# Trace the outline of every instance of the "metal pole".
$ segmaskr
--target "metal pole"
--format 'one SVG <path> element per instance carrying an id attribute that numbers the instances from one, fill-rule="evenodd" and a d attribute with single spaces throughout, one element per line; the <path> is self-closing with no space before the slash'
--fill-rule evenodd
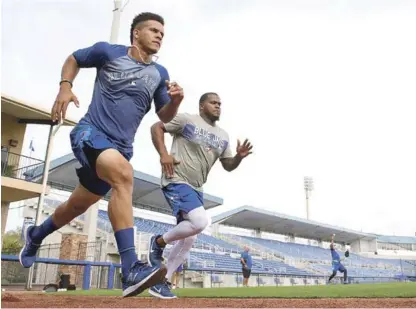
<path id="1" fill-rule="evenodd" d="M 46 192 L 48 176 L 49 169 L 51 156 L 53 147 L 53 139 L 55 135 L 61 126 L 62 124 L 62 120 L 54 129 L 54 125 L 50 126 L 48 141 L 47 149 L 45 159 L 43 175 L 42 182 L 42 191 L 39 197 L 38 202 L 36 213 L 35 225 L 37 226 L 41 224 L 44 198 Z M 26 285 L 26 289 L 29 290 L 32 288 L 33 275 L 34 271 L 34 264 L 29 270 Z"/>
<path id="2" fill-rule="evenodd" d="M 114 4 L 113 17 L 111 30 L 110 41 L 111 44 L 117 43 L 120 24 L 120 20 L 122 8 L 122 0 L 114 0 Z"/>
<path id="3" fill-rule="evenodd" d="M 306 216 L 308 221 L 310 218 L 309 204 L 309 200 L 311 193 L 311 192 L 313 189 L 313 181 L 312 177 L 306 176 L 304 178 L 304 186 L 306 197 Z"/>

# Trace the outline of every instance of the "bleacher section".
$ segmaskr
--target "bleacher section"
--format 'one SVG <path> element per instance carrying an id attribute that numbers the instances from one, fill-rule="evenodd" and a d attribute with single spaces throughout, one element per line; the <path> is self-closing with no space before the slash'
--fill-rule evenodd
<path id="1" fill-rule="evenodd" d="M 259 285 L 293 285 L 324 284 L 332 271 L 331 255 L 327 243 L 323 243 L 326 248 L 304 244 L 237 235 L 232 232 L 234 227 L 257 233 L 258 229 L 272 235 L 293 235 L 297 238 L 328 241 L 328 234 L 337 233 L 337 242 L 350 244 L 352 250 L 367 250 L 359 254 L 353 253 L 343 263 L 348 271 L 348 276 L 351 283 L 376 282 L 386 282 L 402 280 L 416 280 L 416 261 L 407 261 L 410 255 L 400 260 L 394 255 L 384 255 L 393 259 L 381 258 L 383 254 L 373 255 L 377 250 L 376 236 L 309 221 L 280 214 L 265 213 L 248 206 L 238 212 L 226 212 L 219 217 L 212 216 L 212 224 L 219 224 L 212 230 L 224 232 L 209 236 L 206 231 L 198 236 L 190 254 L 188 266 L 190 270 L 184 272 L 181 279 L 186 287 L 235 286 L 241 285 L 242 281 L 240 254 L 245 246 L 249 246 L 253 261 L 253 266 L 250 286 Z M 147 253 L 149 235 L 162 234 L 173 228 L 173 224 L 159 222 L 160 215 L 150 216 L 153 220 L 135 217 L 134 224 L 137 229 L 136 246 L 138 255 L 143 259 Z M 97 227 L 95 239 L 103 252 L 99 258 L 118 262 L 117 247 L 113 231 L 107 211 L 98 210 Z M 88 231 L 91 226 L 85 221 L 95 217 L 94 213 L 81 215 L 68 224 L 65 232 L 76 233 Z M 50 215 L 62 201 L 51 198 L 45 198 L 43 216 Z M 412 243 L 409 252 L 416 254 L 416 237 L 403 239 L 404 244 Z M 25 208 L 33 212 L 37 206 L 36 199 Z M 164 253 L 166 259 L 172 246 L 168 245 Z M 401 239 L 387 239 L 400 244 Z M 338 247 L 339 255 L 344 256 L 342 248 Z M 341 282 L 342 274 L 338 273 L 337 281 Z M 229 218 L 239 216 L 234 221 Z"/>
<path id="2" fill-rule="evenodd" d="M 199 234 L 194 246 L 199 249 L 204 249 L 212 252 L 205 252 L 191 251 L 191 267 L 199 269 L 211 269 L 241 272 L 241 265 L 239 259 L 239 254 L 242 250 L 242 248 L 222 240 L 206 234 Z M 281 273 L 291 275 L 311 275 L 313 274 L 290 266 L 278 261 L 253 259 L 253 272 L 266 273 Z M 170 224 L 135 217 L 134 223 L 138 231 L 151 234 L 163 234 L 174 226 Z M 99 219 L 97 224 L 100 228 L 104 228 L 108 230 L 109 223 L 108 212 L 99 209 L 98 216 Z"/>
<path id="3" fill-rule="evenodd" d="M 206 234 L 199 234 L 191 254 L 190 267 L 196 269 L 221 271 L 230 271 L 241 272 L 241 265 L 239 259 L 239 255 L 244 245 L 256 244 L 262 247 L 264 252 L 277 252 L 285 261 L 274 258 L 265 259 L 259 256 L 253 256 L 253 272 L 267 274 L 284 274 L 290 276 L 301 276 L 326 275 L 331 273 L 331 256 L 328 249 L 313 246 L 245 236 L 225 235 L 229 238 L 220 239 Z M 343 262 L 348 270 L 348 275 L 352 277 L 394 277 L 402 274 L 415 276 L 416 261 L 403 261 L 391 259 L 369 258 L 351 253 L 349 258 Z M 134 223 L 139 232 L 150 234 L 162 234 L 172 228 L 172 224 L 135 217 Z M 106 211 L 99 209 L 98 214 L 97 227 L 100 232 L 112 233 L 112 228 Z M 291 260 L 301 260 L 308 263 L 302 269 L 289 265 Z M 226 242 L 234 237 L 242 240 L 237 245 Z M 85 215 L 76 218 L 80 221 L 85 220 Z M 47 206 L 55 208 L 55 204 Z"/>
<path id="4" fill-rule="evenodd" d="M 278 252 L 285 257 L 294 259 L 305 260 L 309 262 L 310 267 L 318 272 L 324 272 L 329 273 L 332 271 L 331 262 L 331 256 L 329 250 L 319 247 L 301 244 L 298 244 L 273 240 L 242 236 L 241 238 L 246 239 L 250 242 L 256 243 L 264 247 Z M 369 258 L 363 257 L 359 255 L 351 253 L 349 258 L 343 261 L 344 264 L 348 269 L 349 276 L 371 277 L 392 277 L 402 272 L 400 260 Z M 344 256 L 342 252 L 339 252 L 340 256 Z"/>
<path id="5" fill-rule="evenodd" d="M 192 268 L 214 269 L 220 271 L 222 270 L 240 272 L 241 268 L 240 260 L 239 256 L 233 257 L 228 254 L 220 254 L 201 252 L 192 252 L 191 263 Z M 253 266 L 252 271 L 256 273 L 273 274 L 281 274 L 297 276 L 310 276 L 314 274 L 290 266 L 278 261 L 271 260 L 253 259 Z"/>
<path id="6" fill-rule="evenodd" d="M 242 236 L 241 239 L 247 240 L 247 243 L 256 243 L 264 247 L 266 251 L 270 249 L 279 253 L 289 259 L 296 259 L 307 260 L 309 263 L 306 271 L 289 265 L 281 261 L 261 259 L 260 257 L 254 257 L 253 262 L 253 272 L 262 273 L 284 274 L 296 276 L 312 275 L 317 274 L 327 274 L 331 272 L 331 256 L 328 249 L 307 245 L 284 242 L 253 237 Z M 221 239 L 205 234 L 199 234 L 195 244 L 195 248 L 203 250 L 192 250 L 190 259 L 192 268 L 208 270 L 241 271 L 241 266 L 238 253 L 242 252 L 242 247 L 227 242 Z M 343 263 L 348 267 L 349 276 L 370 277 L 393 277 L 400 273 L 400 261 L 394 260 L 367 258 L 355 254 L 351 254 L 349 259 Z M 172 224 L 165 223 L 136 217 L 134 222 L 139 232 L 153 234 L 162 234 L 172 228 Z M 110 232 L 111 226 L 109 222 L 107 211 L 99 210 L 98 217 L 99 217 L 98 224 L 100 228 L 104 228 Z"/>

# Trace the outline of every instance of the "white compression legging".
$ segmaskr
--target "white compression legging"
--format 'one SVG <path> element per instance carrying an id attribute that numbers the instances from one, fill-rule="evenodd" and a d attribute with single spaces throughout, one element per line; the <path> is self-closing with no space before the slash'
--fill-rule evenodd
<path id="1" fill-rule="evenodd" d="M 199 208 L 194 209 L 187 214 L 183 215 L 185 220 L 181 222 L 171 230 L 165 233 L 162 237 L 166 244 L 169 244 L 175 241 L 184 239 L 188 237 L 196 235 L 200 233 L 208 226 L 209 222 L 208 215 L 206 211 L 203 206 L 197 207 Z"/>
<path id="2" fill-rule="evenodd" d="M 167 272 L 166 277 L 168 281 L 170 281 L 172 277 L 173 274 L 180 265 L 184 262 L 185 258 L 190 251 L 194 242 L 196 241 L 197 235 L 193 235 L 195 236 L 190 236 L 184 239 L 182 239 L 176 242 L 169 254 L 168 258 L 167 267 Z"/>
<path id="3" fill-rule="evenodd" d="M 181 222 L 171 230 L 165 233 L 162 237 L 165 243 L 169 244 L 175 241 L 177 241 L 173 247 L 168 257 L 166 278 L 170 281 L 173 274 L 178 267 L 183 263 L 185 258 L 190 251 L 196 239 L 198 234 L 202 232 L 207 227 L 209 223 L 208 215 L 203 206 L 201 206 L 184 215 L 185 220 Z"/>

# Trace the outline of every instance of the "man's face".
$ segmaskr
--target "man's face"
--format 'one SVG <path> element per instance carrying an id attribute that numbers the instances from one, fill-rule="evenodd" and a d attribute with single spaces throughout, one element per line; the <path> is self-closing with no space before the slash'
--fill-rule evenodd
<path id="1" fill-rule="evenodd" d="M 151 54 L 156 54 L 159 50 L 161 46 L 164 35 L 164 26 L 160 23 L 156 21 L 151 20 L 144 22 L 137 26 L 137 27 L 134 31 L 134 35 L 136 40 L 145 50 Z"/>
<path id="2" fill-rule="evenodd" d="M 215 121 L 219 120 L 221 113 L 221 101 L 218 95 L 210 94 L 207 98 L 202 104 L 201 108 L 204 114 L 210 118 L 211 120 Z"/>

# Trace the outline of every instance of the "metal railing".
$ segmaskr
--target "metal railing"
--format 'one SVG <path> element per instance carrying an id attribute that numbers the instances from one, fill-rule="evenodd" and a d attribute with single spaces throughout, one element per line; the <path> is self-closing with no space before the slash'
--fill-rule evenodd
<path id="1" fill-rule="evenodd" d="M 198 278 L 208 277 L 209 281 L 204 284 L 201 282 L 200 288 L 217 287 L 237 287 L 242 286 L 243 278 L 241 271 L 206 269 L 200 269 L 192 267 L 184 269 L 182 273 L 183 274 L 180 286 L 184 288 L 192 287 L 194 288 L 199 286 L 185 279 L 190 278 Z M 306 286 L 313 285 L 322 285 L 326 284 L 329 277 L 328 275 L 296 275 L 284 273 L 277 274 L 252 272 L 249 281 L 249 286 L 267 286 L 302 285 Z M 412 281 L 411 279 L 407 278 L 358 276 L 348 276 L 348 283 L 352 284 L 369 283 L 396 282 L 405 282 Z M 343 275 L 337 275 L 332 282 L 334 284 L 343 284 Z"/>
<path id="2" fill-rule="evenodd" d="M 65 265 L 59 265 L 59 263 L 36 263 L 33 279 L 33 284 L 37 284 L 54 283 L 57 279 L 57 275 L 62 272 L 70 272 L 76 285 L 81 285 L 82 283 L 84 265 L 69 264 Z M 97 241 L 95 242 L 80 242 L 72 253 L 78 261 L 96 262 L 105 261 L 104 254 L 104 241 Z M 28 274 L 28 269 L 21 267 L 20 264 L 10 261 L 2 261 L 2 284 L 21 284 L 24 277 L 25 281 Z M 59 259 L 62 255 L 62 247 L 61 243 L 55 243 L 42 245 L 38 250 L 37 259 Z M 91 280 L 91 285 L 98 287 L 103 279 L 102 269 L 99 266 L 91 268 L 90 276 Z M 1 254 L 7 256 L 14 256 L 18 255 L 20 250 L 8 250 L 3 248 Z"/>
<path id="3" fill-rule="evenodd" d="M 30 180 L 33 172 L 39 168 L 42 168 L 44 161 L 34 158 L 14 153 L 5 148 L 1 148 L 1 175 L 4 176 L 34 182 Z"/>
<path id="4" fill-rule="evenodd" d="M 353 274 L 365 277 L 369 275 L 374 277 L 393 276 L 401 273 L 405 275 L 416 276 L 416 262 L 401 260 L 401 265 L 399 266 L 383 265 L 383 263 L 365 265 L 348 260 L 343 264 L 350 270 L 350 274 Z M 327 260 L 303 259 L 298 259 L 290 257 L 286 257 L 284 263 L 299 269 L 301 269 L 317 275 L 324 275 L 330 271 L 331 261 Z M 108 246 L 109 243 L 115 245 L 115 240 L 112 231 L 111 223 L 104 219 L 99 217 L 97 221 L 98 230 L 103 230 L 108 233 L 105 238 Z M 138 250 L 139 255 L 147 251 L 148 239 L 151 234 L 143 232 L 138 232 L 136 247 Z M 228 250 L 221 250 L 218 245 L 209 244 L 202 241 L 194 244 L 193 249 L 200 250 L 202 249 L 214 253 L 226 252 Z M 201 262 L 197 264 L 197 267 L 213 269 L 217 266 L 214 260 L 203 263 Z M 261 256 L 267 260 L 278 260 L 275 256 L 271 257 L 270 254 L 267 256 Z M 373 273 L 365 275 L 365 271 L 373 271 L 379 271 L 379 273 Z M 223 240 L 234 238 L 227 234 L 227 238 L 219 236 Z M 234 241 L 238 240 L 238 236 L 235 236 Z M 303 265 L 298 265 L 298 263 L 306 263 Z M 169 245 L 166 251 L 168 252 L 170 248 Z M 261 260 L 254 260 L 260 263 Z M 256 251 L 260 251 L 258 247 Z"/>
<path id="5" fill-rule="evenodd" d="M 48 284 L 55 284 L 59 282 L 61 274 L 69 274 L 71 283 L 80 288 L 87 290 L 91 288 L 106 289 L 121 288 L 121 282 L 119 274 L 121 265 L 108 262 L 103 262 L 83 260 L 65 260 L 50 258 L 42 258 L 38 257 L 34 265 L 34 275 L 32 281 L 34 287 L 42 288 Z M 21 266 L 17 255 L 6 255 L 2 254 L 1 273 L 1 282 L 2 286 L 24 286 L 28 277 L 28 269 Z"/>
<path id="6" fill-rule="evenodd" d="M 67 267 L 76 267 L 78 271 L 76 273 L 70 272 L 72 274 L 70 278 L 71 282 L 79 288 L 87 290 L 91 288 L 104 289 L 108 289 L 121 288 L 120 273 L 120 264 L 108 262 L 102 262 L 82 260 L 63 260 L 51 258 L 38 258 L 34 265 L 35 270 L 43 269 L 43 272 L 35 271 L 34 285 L 40 289 L 47 284 L 59 282 L 60 274 L 67 273 Z M 223 287 L 237 287 L 242 286 L 243 277 L 241 271 L 206 269 L 200 269 L 191 267 L 183 269 L 180 286 L 185 288 L 192 287 L 196 287 L 207 288 L 216 286 Z M 253 272 L 249 280 L 249 286 L 273 286 L 296 285 L 319 285 L 326 284 L 329 276 L 311 275 L 296 275 L 283 273 L 277 274 L 270 274 Z M 1 278 L 2 286 L 24 286 L 27 279 L 27 269 L 23 268 L 18 261 L 18 256 L 14 255 L 6 255 L 2 254 L 2 265 Z M 351 284 L 388 282 L 406 282 L 416 280 L 416 278 L 382 277 L 371 277 L 349 276 L 347 281 Z M 335 283 L 342 283 L 342 276 L 338 276 L 332 281 Z M 46 271 L 50 276 L 45 276 Z"/>

